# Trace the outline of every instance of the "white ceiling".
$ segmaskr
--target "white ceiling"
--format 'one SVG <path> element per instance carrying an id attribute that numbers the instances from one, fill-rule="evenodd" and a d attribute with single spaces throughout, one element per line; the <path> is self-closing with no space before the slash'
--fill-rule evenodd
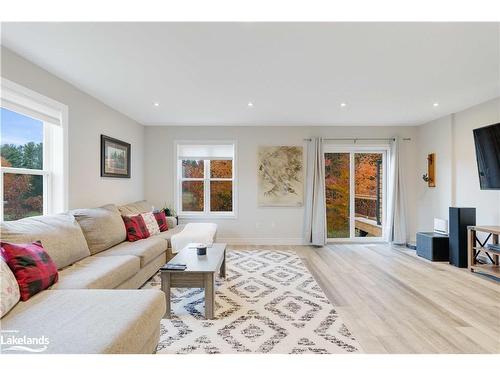
<path id="1" fill-rule="evenodd" d="M 3 23 L 2 28 L 2 44 L 144 125 L 407 125 L 420 124 L 500 95 L 500 23 Z"/>

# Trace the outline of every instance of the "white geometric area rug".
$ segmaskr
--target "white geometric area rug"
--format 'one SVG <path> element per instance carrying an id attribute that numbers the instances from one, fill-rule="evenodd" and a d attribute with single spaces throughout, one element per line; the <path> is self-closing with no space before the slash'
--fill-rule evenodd
<path id="1" fill-rule="evenodd" d="M 227 280 L 217 279 L 215 297 L 216 303 L 215 320 L 204 320 L 204 289 L 176 288 L 172 290 L 172 319 L 162 319 L 160 338 L 156 353 L 176 354 L 201 353 L 205 354 L 256 353 L 304 354 L 357 353 L 361 351 L 360 346 L 340 319 L 334 308 L 298 256 L 293 251 L 263 250 L 228 250 L 227 255 Z M 141 288 L 160 288 L 161 282 L 158 273 Z"/>

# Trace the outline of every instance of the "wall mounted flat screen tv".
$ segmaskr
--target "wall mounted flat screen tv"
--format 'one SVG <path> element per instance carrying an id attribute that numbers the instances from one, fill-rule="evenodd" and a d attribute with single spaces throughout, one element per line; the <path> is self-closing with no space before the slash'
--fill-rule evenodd
<path id="1" fill-rule="evenodd" d="M 500 190 L 500 123 L 473 130 L 478 168 L 481 189 L 486 190 Z"/>

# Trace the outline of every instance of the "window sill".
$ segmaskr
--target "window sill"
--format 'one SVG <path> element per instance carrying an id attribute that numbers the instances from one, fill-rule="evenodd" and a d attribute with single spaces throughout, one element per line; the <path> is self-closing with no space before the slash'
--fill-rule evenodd
<path id="1" fill-rule="evenodd" d="M 179 214 L 178 216 L 179 220 L 191 220 L 195 219 L 208 220 L 216 220 L 223 219 L 221 220 L 233 219 L 237 219 L 237 215 L 235 213 L 232 213 L 228 214 Z"/>

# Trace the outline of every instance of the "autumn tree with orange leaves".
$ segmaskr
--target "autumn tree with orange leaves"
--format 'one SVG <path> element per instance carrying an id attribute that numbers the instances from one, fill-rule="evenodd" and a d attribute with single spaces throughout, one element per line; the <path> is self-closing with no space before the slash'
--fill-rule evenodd
<path id="1" fill-rule="evenodd" d="M 233 207 L 232 196 L 232 181 L 216 181 L 212 180 L 210 183 L 210 211 L 226 212 L 232 211 Z M 182 207 L 183 211 L 194 211 L 199 212 L 204 210 L 204 181 L 200 180 L 198 181 L 183 181 L 182 186 Z M 232 160 L 210 160 L 210 179 L 219 178 L 232 178 Z M 182 160 L 182 169 L 183 177 L 188 178 L 195 178 L 204 179 L 204 160 Z"/>
<path id="2" fill-rule="evenodd" d="M 350 153 L 327 153 L 325 156 L 325 180 L 326 194 L 327 226 L 328 236 L 332 238 L 346 238 L 350 236 L 350 222 L 349 218 L 350 214 Z M 364 217 L 375 220 L 376 214 L 377 190 L 377 163 L 381 163 L 382 155 L 377 153 L 356 153 L 354 156 L 354 162 L 355 182 L 354 186 L 355 198 L 355 215 Z"/>
<path id="3" fill-rule="evenodd" d="M 42 213 L 43 209 L 43 200 L 42 195 L 31 195 L 34 189 L 33 178 L 34 176 L 23 174 L 4 173 L 3 177 L 4 215 L 5 220 L 16 220 L 27 216 L 33 213 Z M 1 165 L 5 167 L 12 167 L 11 163 L 3 157 L 1 157 Z"/>

